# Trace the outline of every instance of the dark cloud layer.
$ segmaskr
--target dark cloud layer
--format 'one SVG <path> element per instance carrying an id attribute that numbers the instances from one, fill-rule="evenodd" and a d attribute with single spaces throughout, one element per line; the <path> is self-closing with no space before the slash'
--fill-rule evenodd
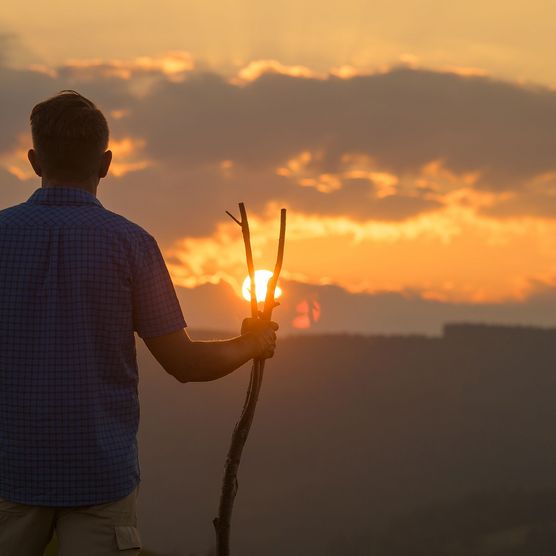
<path id="1" fill-rule="evenodd" d="M 55 94 L 62 89 L 75 89 L 92 100 L 106 111 L 124 107 L 131 103 L 131 96 L 126 82 L 112 78 L 99 78 L 85 82 L 73 77 L 53 76 L 43 72 L 11 68 L 1 64 L 0 58 L 0 153 L 13 149 L 16 143 L 18 135 L 29 130 L 29 117 L 32 109 L 35 104 Z M 0 47 L 2 41 L 0 36 Z"/>
<path id="2" fill-rule="evenodd" d="M 111 179 L 101 183 L 98 196 L 108 208 L 126 215 L 154 232 L 168 245 L 178 237 L 208 235 L 212 233 L 217 222 L 227 219 L 224 210 L 235 210 L 239 201 L 246 201 L 250 211 L 261 214 L 269 200 L 276 200 L 306 214 L 315 215 L 348 215 L 350 219 L 363 221 L 368 219 L 396 221 L 412 216 L 418 213 L 435 209 L 442 205 L 437 202 L 416 197 L 397 195 L 381 199 L 371 196 L 372 188 L 369 183 L 346 183 L 342 189 L 324 194 L 311 188 L 301 187 L 289 180 L 269 173 L 241 171 L 232 179 L 225 178 L 214 168 L 193 168 L 187 171 L 176 172 L 169 168 L 151 168 L 139 173 L 131 173 L 119 179 Z"/>
<path id="3" fill-rule="evenodd" d="M 325 80 L 266 74 L 244 86 L 237 86 L 214 74 L 194 74 L 183 83 L 162 82 L 151 94 L 136 104 L 131 125 L 134 131 L 147 138 L 150 152 L 160 159 L 178 160 L 186 166 L 231 159 L 251 168 L 273 168 L 304 150 L 324 152 L 320 171 L 337 171 L 343 154 L 358 153 L 372 156 L 380 166 L 395 173 L 418 172 L 421 166 L 433 160 L 442 160 L 447 168 L 456 172 L 479 171 L 483 173 L 482 185 L 495 188 L 518 187 L 522 181 L 555 168 L 556 92 L 545 89 L 520 86 L 483 77 L 472 77 L 422 70 L 396 69 L 387 73 L 341 79 L 332 76 Z"/>
<path id="4" fill-rule="evenodd" d="M 18 70 L 0 66 L 0 152 L 11 150 L 15 147 L 18 134 L 28 130 L 29 115 L 34 104 L 56 92 L 52 86 L 52 79 L 47 75 L 32 71 Z"/>
<path id="5" fill-rule="evenodd" d="M 379 74 L 342 79 L 332 76 L 325 80 L 266 73 L 251 82 L 239 86 L 214 73 L 192 72 L 180 83 L 169 82 L 162 73 L 148 94 L 133 95 L 134 81 L 107 75 L 102 67 L 84 72 L 61 67 L 55 76 L 0 66 L 0 154 L 14 148 L 18 134 L 27 130 L 30 108 L 37 102 L 64 88 L 75 88 L 98 103 L 108 115 L 113 137 L 135 136 L 146 140 L 144 156 L 156 164 L 151 169 L 108 180 L 102 190 L 121 212 L 130 211 L 167 236 L 209 233 L 223 213 L 215 207 L 234 206 L 238 199 L 247 199 L 257 211 L 270 200 L 282 202 L 297 210 L 312 214 L 346 215 L 356 219 L 399 220 L 443 206 L 415 184 L 387 197 L 379 196 L 371 178 L 346 178 L 343 155 L 361 155 L 374 161 L 377 170 L 388 171 L 409 181 L 419 175 L 422 166 L 438 159 L 452 173 L 482 172 L 477 187 L 518 192 L 518 200 L 490 208 L 492 216 L 524 212 L 552 216 L 554 212 L 541 191 L 529 195 L 526 183 L 534 177 L 556 169 L 556 92 L 547 89 L 528 87 L 487 78 L 402 68 Z M 278 176 L 275 170 L 304 151 L 317 153 L 303 171 L 311 177 L 330 172 L 340 180 L 342 187 L 326 193 L 298 185 L 298 176 Z M 127 108 L 130 116 L 119 119 L 110 118 L 111 110 Z M 222 160 L 233 160 L 234 166 L 227 174 L 218 170 Z"/>

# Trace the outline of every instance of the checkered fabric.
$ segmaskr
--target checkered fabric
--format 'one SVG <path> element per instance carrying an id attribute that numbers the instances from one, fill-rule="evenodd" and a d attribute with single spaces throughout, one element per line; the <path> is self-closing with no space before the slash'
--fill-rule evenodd
<path id="1" fill-rule="evenodd" d="M 184 328 L 186 324 L 170 277 L 156 240 L 140 226 L 105 208 L 93 194 L 75 187 L 53 186 L 36 190 L 26 202 L 0 211 L 0 497 L 24 504 L 48 506 L 70 506 L 100 504 L 127 496 L 140 481 L 136 434 L 139 422 L 138 375 L 134 330 L 143 338 L 161 336 Z"/>

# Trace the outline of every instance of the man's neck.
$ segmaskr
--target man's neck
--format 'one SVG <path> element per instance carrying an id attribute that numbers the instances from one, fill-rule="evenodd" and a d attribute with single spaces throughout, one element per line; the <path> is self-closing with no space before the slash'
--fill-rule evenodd
<path id="1" fill-rule="evenodd" d="M 84 182 L 74 181 L 69 182 L 46 178 L 42 177 L 42 188 L 57 187 L 72 187 L 84 190 L 92 194 L 96 197 L 97 193 L 98 181 L 95 184 L 94 181 L 88 181 Z"/>

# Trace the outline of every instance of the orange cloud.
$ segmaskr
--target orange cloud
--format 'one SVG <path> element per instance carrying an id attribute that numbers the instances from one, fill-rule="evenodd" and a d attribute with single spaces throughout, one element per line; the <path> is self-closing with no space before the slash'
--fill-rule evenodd
<path id="1" fill-rule="evenodd" d="M 499 220 L 483 216 L 473 207 L 454 196 L 450 205 L 434 213 L 417 216 L 401 222 L 354 221 L 346 217 L 331 217 L 313 216 L 289 210 L 288 231 L 284 277 L 300 279 L 313 283 L 337 284 L 352 292 L 419 291 L 426 298 L 445 301 L 481 303 L 524 299 L 540 281 L 549 282 L 556 274 L 556 221 L 531 218 L 522 218 Z M 243 244 L 236 224 L 226 222 L 219 225 L 211 237 L 182 239 L 166 252 L 175 283 L 189 287 L 222 279 L 234 285 L 238 293 L 245 274 Z M 263 268 L 271 265 L 275 249 L 275 215 L 277 207 L 269 205 L 266 215 L 250 217 L 253 234 L 255 258 Z"/>
<path id="2" fill-rule="evenodd" d="M 363 180 L 372 185 L 374 198 L 381 199 L 399 194 L 405 194 L 412 195 L 419 194 L 428 199 L 441 200 L 446 193 L 456 189 L 460 190 L 464 188 L 468 190 L 477 183 L 481 172 L 466 172 L 458 174 L 446 168 L 442 160 L 434 160 L 422 166 L 420 172 L 416 174 L 398 175 L 380 168 L 377 162 L 369 155 L 350 153 L 341 156 L 339 172 L 320 173 L 318 169 L 326 155 L 323 150 L 312 151 L 305 150 L 288 160 L 275 170 L 276 174 L 292 180 L 300 186 L 313 188 L 322 193 L 329 193 L 341 189 L 345 180 Z M 477 198 L 481 193 L 477 192 Z"/>
<path id="3" fill-rule="evenodd" d="M 144 157 L 143 151 L 145 146 L 145 140 L 130 137 L 124 137 L 121 139 L 111 139 L 109 147 L 113 152 L 113 160 L 110 169 L 110 173 L 116 177 L 120 177 L 130 172 L 142 170 L 153 165 L 153 162 Z"/>
<path id="4" fill-rule="evenodd" d="M 268 73 L 274 73 L 296 77 L 301 77 L 317 79 L 325 79 L 326 75 L 315 71 L 300 65 L 285 65 L 275 60 L 268 59 L 264 60 L 254 60 L 244 67 L 240 69 L 236 76 L 231 78 L 230 82 L 236 85 L 241 85 L 256 80 L 262 75 Z"/>
<path id="5" fill-rule="evenodd" d="M 366 180 L 375 187 L 375 194 L 377 198 L 382 198 L 396 194 L 399 181 L 398 177 L 391 173 L 377 170 L 375 161 L 370 157 L 365 155 L 347 154 L 341 157 L 341 170 L 337 172 L 330 172 L 322 173 L 317 171 L 325 156 L 324 150 L 313 151 L 305 150 L 286 161 L 286 163 L 275 170 L 276 174 L 293 180 L 300 186 L 313 188 L 322 193 L 329 193 L 341 189 L 343 180 L 350 179 Z"/>
<path id="6" fill-rule="evenodd" d="M 422 63 L 418 57 L 412 54 L 406 53 L 399 56 L 398 61 L 393 63 L 370 63 L 366 61 L 359 64 L 346 64 L 330 67 L 329 71 L 318 71 L 303 65 L 290 65 L 284 64 L 274 59 L 267 59 L 253 60 L 242 66 L 235 76 L 230 79 L 230 83 L 239 85 L 254 81 L 265 74 L 270 73 L 313 79 L 326 80 L 331 76 L 342 79 L 350 79 L 357 76 L 367 76 L 387 73 L 400 68 L 428 70 L 445 73 L 449 73 L 465 77 L 484 77 L 490 75 L 488 71 L 480 67 L 449 65 L 434 65 Z"/>
<path id="7" fill-rule="evenodd" d="M 32 144 L 31 132 L 18 133 L 14 148 L 4 153 L 0 153 L 0 167 L 6 170 L 21 181 L 25 181 L 36 177 L 27 157 L 27 153 Z"/>
<path id="8" fill-rule="evenodd" d="M 91 80 L 99 78 L 114 78 L 126 80 L 146 74 L 160 74 L 172 81 L 182 81 L 187 73 L 192 71 L 195 66 L 193 57 L 190 53 L 182 51 L 170 51 L 158 56 L 144 56 L 128 59 L 103 59 L 99 58 L 83 59 L 72 59 L 68 60 L 56 70 L 56 75 L 69 73 L 73 76 L 83 80 Z M 41 72 L 41 67 L 36 69 Z"/>

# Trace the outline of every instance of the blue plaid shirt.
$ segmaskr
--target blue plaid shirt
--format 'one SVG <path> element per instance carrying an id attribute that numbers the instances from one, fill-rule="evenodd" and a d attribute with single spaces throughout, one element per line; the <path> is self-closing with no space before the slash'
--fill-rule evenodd
<path id="1" fill-rule="evenodd" d="M 70 506 L 100 504 L 127 496 L 139 484 L 140 476 L 136 436 L 139 422 L 138 375 L 134 330 L 143 338 L 159 336 L 182 329 L 186 326 L 172 282 L 155 239 L 138 225 L 104 208 L 94 195 L 78 188 L 56 186 L 37 189 L 26 202 L 0 211 L 0 497 L 19 503 L 46 506 Z"/>

